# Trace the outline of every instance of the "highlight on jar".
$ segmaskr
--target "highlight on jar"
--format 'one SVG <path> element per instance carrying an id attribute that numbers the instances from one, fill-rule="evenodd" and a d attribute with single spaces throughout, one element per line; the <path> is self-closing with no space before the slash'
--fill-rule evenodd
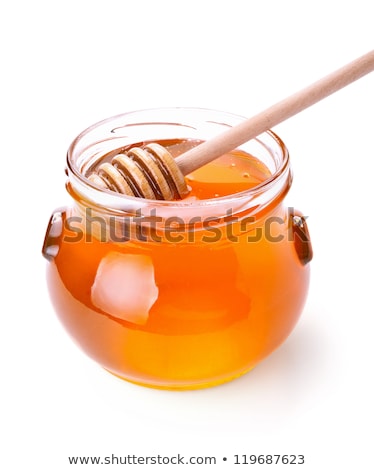
<path id="1" fill-rule="evenodd" d="M 71 144 L 67 157 L 67 188 L 71 202 L 68 207 L 57 209 L 50 218 L 42 250 L 47 261 L 47 280 L 51 301 L 62 324 L 87 355 L 112 374 L 138 385 L 173 390 L 199 389 L 227 382 L 248 372 L 284 342 L 298 321 L 307 297 L 312 249 L 305 216 L 298 211 L 286 206 L 285 199 L 292 182 L 289 154 L 285 144 L 268 126 L 282 121 L 346 85 L 374 68 L 374 54 L 370 53 L 251 119 L 223 112 L 196 108 L 171 108 L 134 111 L 104 120 L 83 131 Z"/>

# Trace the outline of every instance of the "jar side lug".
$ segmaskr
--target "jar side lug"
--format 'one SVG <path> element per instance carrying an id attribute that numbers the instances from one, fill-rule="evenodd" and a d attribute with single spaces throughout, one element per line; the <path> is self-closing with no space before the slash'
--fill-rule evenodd
<path id="1" fill-rule="evenodd" d="M 66 207 L 62 207 L 54 210 L 49 220 L 46 232 L 42 249 L 42 254 L 48 261 L 52 261 L 57 255 L 59 251 L 66 218 Z"/>
<path id="2" fill-rule="evenodd" d="M 296 252 L 301 263 L 304 265 L 308 264 L 313 258 L 313 250 L 305 215 L 304 217 L 301 212 L 293 209 L 290 215 L 290 220 L 292 239 Z"/>

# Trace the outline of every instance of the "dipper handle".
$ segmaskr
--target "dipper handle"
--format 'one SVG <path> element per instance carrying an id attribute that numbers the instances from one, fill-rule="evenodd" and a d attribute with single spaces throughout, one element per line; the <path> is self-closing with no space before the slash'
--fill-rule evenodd
<path id="1" fill-rule="evenodd" d="M 312 84 L 266 109 L 258 114 L 250 118 L 209 140 L 195 147 L 175 159 L 182 173 L 186 175 L 224 154 L 295 115 L 355 81 L 374 70 L 374 49 L 368 53 L 360 57 Z"/>

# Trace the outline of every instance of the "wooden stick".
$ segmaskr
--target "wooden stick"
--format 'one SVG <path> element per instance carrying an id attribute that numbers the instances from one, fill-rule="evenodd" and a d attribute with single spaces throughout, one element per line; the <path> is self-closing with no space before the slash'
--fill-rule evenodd
<path id="1" fill-rule="evenodd" d="M 372 51 L 353 61 L 334 72 L 298 92 L 275 104 L 251 118 L 188 151 L 175 159 L 182 173 L 186 175 L 266 131 L 341 89 L 374 70 L 374 49 Z"/>

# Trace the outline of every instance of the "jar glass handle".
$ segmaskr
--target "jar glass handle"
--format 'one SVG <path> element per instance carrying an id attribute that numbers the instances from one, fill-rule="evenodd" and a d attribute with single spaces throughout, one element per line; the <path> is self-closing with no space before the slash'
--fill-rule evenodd
<path id="1" fill-rule="evenodd" d="M 59 251 L 63 231 L 66 218 L 66 208 L 65 207 L 54 210 L 49 220 L 46 232 L 42 249 L 42 254 L 48 261 L 52 261 L 57 255 Z"/>
<path id="2" fill-rule="evenodd" d="M 301 263 L 304 265 L 308 264 L 313 258 L 313 251 L 310 237 L 308 227 L 306 221 L 306 217 L 302 215 L 298 210 L 293 210 L 290 217 L 291 225 L 292 240 L 294 244 L 296 252 Z"/>

